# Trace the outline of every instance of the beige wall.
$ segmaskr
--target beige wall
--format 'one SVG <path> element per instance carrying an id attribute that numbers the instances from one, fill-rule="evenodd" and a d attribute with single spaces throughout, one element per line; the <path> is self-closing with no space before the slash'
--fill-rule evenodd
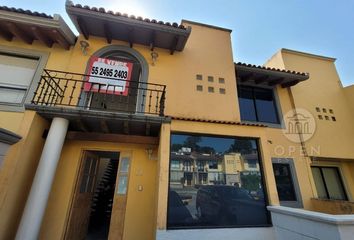
<path id="1" fill-rule="evenodd" d="M 310 140 L 306 141 L 307 148 L 320 146 L 320 154 L 314 153 L 313 156 L 318 156 L 338 158 L 350 158 L 354 159 L 353 142 L 354 129 L 353 120 L 353 112 L 347 99 L 335 67 L 333 59 L 283 50 L 282 53 L 285 69 L 295 69 L 296 71 L 309 72 L 310 76 L 308 80 L 301 83 L 291 88 L 295 101 L 296 108 L 303 108 L 308 110 L 313 115 L 316 120 L 316 131 L 314 135 Z M 337 121 L 327 120 L 319 120 L 318 115 L 320 114 L 323 116 L 335 117 Z M 316 107 L 327 109 L 327 114 L 316 112 Z M 334 110 L 334 114 L 329 114 L 328 111 L 330 109 Z"/>
<path id="2" fill-rule="evenodd" d="M 336 166 L 340 168 L 349 199 L 352 200 L 354 182 L 352 165 L 354 161 L 353 141 L 354 131 L 353 119 L 354 101 L 354 90 L 353 86 L 343 88 L 336 70 L 334 63 L 335 59 L 284 49 L 282 49 L 266 62 L 266 66 L 299 71 L 310 73 L 310 77 L 307 81 L 302 82 L 291 88 L 296 108 L 302 108 L 307 110 L 314 116 L 316 123 L 316 130 L 314 136 L 309 140 L 305 142 L 307 152 L 311 156 L 327 158 L 331 158 L 330 162 L 319 161 L 317 157 L 312 161 L 303 157 L 303 165 L 299 161 L 295 161 L 296 168 L 300 186 L 303 197 L 318 196 L 313 181 L 310 166 L 315 164 Z M 312 191 L 312 195 L 309 187 L 306 187 L 306 183 L 303 179 L 302 174 L 307 170 L 310 184 Z M 330 117 L 334 116 L 337 121 L 325 120 L 325 115 Z M 324 120 L 320 120 L 317 115 L 322 115 Z M 322 112 L 322 108 L 326 108 L 327 113 Z M 329 114 L 329 109 L 333 110 L 334 114 Z M 316 107 L 321 109 L 320 113 L 316 111 Z M 285 99 L 280 102 L 283 104 Z M 307 191 L 303 192 L 305 187 Z M 281 140 L 283 143 L 287 141 Z"/>
<path id="3" fill-rule="evenodd" d="M 62 239 L 65 230 L 71 203 L 80 163 L 81 158 L 84 150 L 109 151 L 119 152 L 126 151 L 131 151 L 132 155 L 126 210 L 124 228 L 124 239 L 153 239 L 155 232 L 155 223 L 154 218 L 156 210 L 155 206 L 157 187 L 156 179 L 157 169 L 157 154 L 155 150 L 152 157 L 149 160 L 146 151 L 147 146 L 138 144 L 126 144 L 102 142 L 72 141 L 66 141 L 63 149 L 50 195 L 47 208 L 42 225 L 40 235 L 40 239 Z M 138 185 L 143 185 L 143 191 L 138 191 Z M 139 231 L 135 228 L 139 225 Z"/>
<path id="4" fill-rule="evenodd" d="M 351 85 L 346 87 L 345 86 L 344 91 L 345 95 L 347 99 L 349 105 L 350 105 L 352 113 L 353 111 L 354 113 L 354 85 Z"/>
<path id="5" fill-rule="evenodd" d="M 25 113 L 21 114 L 23 118 L 17 129 L 16 133 L 22 136 L 22 139 L 17 143 L 11 146 L 0 169 L 0 239 L 13 239 L 15 235 L 26 199 L 30 189 L 44 142 L 42 136 L 44 129 L 48 128 L 48 122 L 32 111 L 26 111 Z"/>

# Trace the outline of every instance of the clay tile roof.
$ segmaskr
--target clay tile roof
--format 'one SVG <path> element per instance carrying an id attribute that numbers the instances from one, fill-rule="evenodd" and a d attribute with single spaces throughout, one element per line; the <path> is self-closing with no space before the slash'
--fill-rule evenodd
<path id="1" fill-rule="evenodd" d="M 185 29 L 186 29 L 186 27 L 177 23 L 172 23 L 172 24 L 168 22 L 158 21 L 154 19 L 150 20 L 151 19 L 141 17 L 137 17 L 133 15 L 129 15 L 125 13 L 122 14 L 118 12 L 114 14 L 115 15 L 128 18 L 135 20 L 144 22 L 148 22 L 154 24 L 164 25 L 172 28 Z M 107 14 L 111 14 L 113 15 L 113 11 L 109 10 L 106 11 L 104 8 L 100 8 L 92 7 L 91 8 L 88 6 L 87 5 L 83 6 L 80 4 L 75 4 L 70 1 L 67 1 L 67 5 L 68 5 L 72 7 L 86 9 L 92 11 L 99 12 Z"/>
<path id="2" fill-rule="evenodd" d="M 5 6 L 0 6 L 0 10 L 11 12 L 17 13 L 24 14 L 37 17 L 41 17 L 51 19 L 53 19 L 53 17 L 44 13 L 40 13 L 35 11 L 33 12 L 29 10 L 24 10 L 20 8 L 16 8 L 10 7 L 12 8 Z"/>
<path id="3" fill-rule="evenodd" d="M 250 123 L 233 121 L 215 120 L 211 120 L 195 118 L 182 117 L 170 116 L 171 119 L 174 120 L 190 121 L 199 122 L 213 123 L 222 124 L 234 125 L 249 126 L 266 127 L 267 127 L 266 125 L 257 123 Z"/>
<path id="4" fill-rule="evenodd" d="M 259 65 L 247 64 L 248 63 L 236 62 L 235 65 L 248 67 L 261 69 L 268 70 L 272 71 L 281 72 L 292 74 L 300 75 L 304 76 L 308 76 L 309 75 L 308 73 L 300 72 L 289 70 L 275 68 L 267 67 Z"/>

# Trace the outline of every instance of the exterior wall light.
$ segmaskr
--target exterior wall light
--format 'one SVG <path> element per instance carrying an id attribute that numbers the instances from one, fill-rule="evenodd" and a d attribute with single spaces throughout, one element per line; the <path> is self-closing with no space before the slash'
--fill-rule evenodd
<path id="1" fill-rule="evenodd" d="M 86 41 L 83 40 L 79 42 L 80 44 L 82 53 L 86 56 L 87 54 L 87 50 L 89 46 L 89 43 Z"/>
<path id="2" fill-rule="evenodd" d="M 155 62 L 157 61 L 158 56 L 159 56 L 157 52 L 153 51 L 151 52 L 152 64 L 154 66 L 155 66 Z"/>

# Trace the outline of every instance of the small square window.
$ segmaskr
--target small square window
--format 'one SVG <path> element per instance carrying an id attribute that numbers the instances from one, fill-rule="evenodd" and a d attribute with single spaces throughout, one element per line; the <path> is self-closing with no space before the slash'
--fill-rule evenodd
<path id="1" fill-rule="evenodd" d="M 208 92 L 213 93 L 214 91 L 214 87 L 208 87 Z"/>
<path id="2" fill-rule="evenodd" d="M 320 108 L 318 107 L 316 107 L 316 111 L 319 112 L 320 112 Z"/>
<path id="3" fill-rule="evenodd" d="M 334 114 L 333 109 L 329 109 L 329 113 L 332 114 Z"/>
<path id="4" fill-rule="evenodd" d="M 203 78 L 201 74 L 197 74 L 196 77 L 197 80 L 202 80 Z"/>
<path id="5" fill-rule="evenodd" d="M 223 78 L 219 78 L 219 82 L 220 84 L 224 84 L 225 83 L 225 79 Z"/>
<path id="6" fill-rule="evenodd" d="M 318 117 L 321 121 L 323 119 L 322 115 L 318 115 Z"/>
<path id="7" fill-rule="evenodd" d="M 212 76 L 208 76 L 208 82 L 214 82 L 214 77 Z"/>
<path id="8" fill-rule="evenodd" d="M 203 86 L 201 85 L 197 85 L 196 88 L 197 91 L 203 91 Z"/>
<path id="9" fill-rule="evenodd" d="M 219 88 L 219 93 L 221 94 L 225 94 L 226 92 L 225 88 Z"/>
<path id="10" fill-rule="evenodd" d="M 324 108 L 322 109 L 323 113 L 327 113 L 327 110 Z"/>
<path id="11" fill-rule="evenodd" d="M 332 117 L 332 121 L 336 121 L 336 118 L 332 116 L 331 119 Z"/>
<path id="12" fill-rule="evenodd" d="M 329 117 L 327 116 L 324 117 L 326 118 L 324 119 L 329 120 Z"/>

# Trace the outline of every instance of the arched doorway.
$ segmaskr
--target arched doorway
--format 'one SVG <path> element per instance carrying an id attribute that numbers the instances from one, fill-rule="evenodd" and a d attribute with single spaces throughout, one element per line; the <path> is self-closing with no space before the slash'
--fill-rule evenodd
<path id="1" fill-rule="evenodd" d="M 86 70 L 86 75 L 91 75 L 88 80 L 90 83 L 86 87 L 85 100 L 86 98 L 86 106 L 93 110 L 122 112 L 131 113 L 144 113 L 144 106 L 142 96 L 144 95 L 142 85 L 147 82 L 148 74 L 148 65 L 145 59 L 140 53 L 133 49 L 125 46 L 112 45 L 103 48 L 94 53 L 88 62 Z M 104 69 L 109 69 L 109 65 L 107 63 L 114 65 L 122 65 L 129 66 L 128 71 L 130 72 L 125 76 L 120 78 L 119 74 L 120 72 L 113 67 L 110 69 L 111 73 L 110 75 L 105 75 Z"/>

